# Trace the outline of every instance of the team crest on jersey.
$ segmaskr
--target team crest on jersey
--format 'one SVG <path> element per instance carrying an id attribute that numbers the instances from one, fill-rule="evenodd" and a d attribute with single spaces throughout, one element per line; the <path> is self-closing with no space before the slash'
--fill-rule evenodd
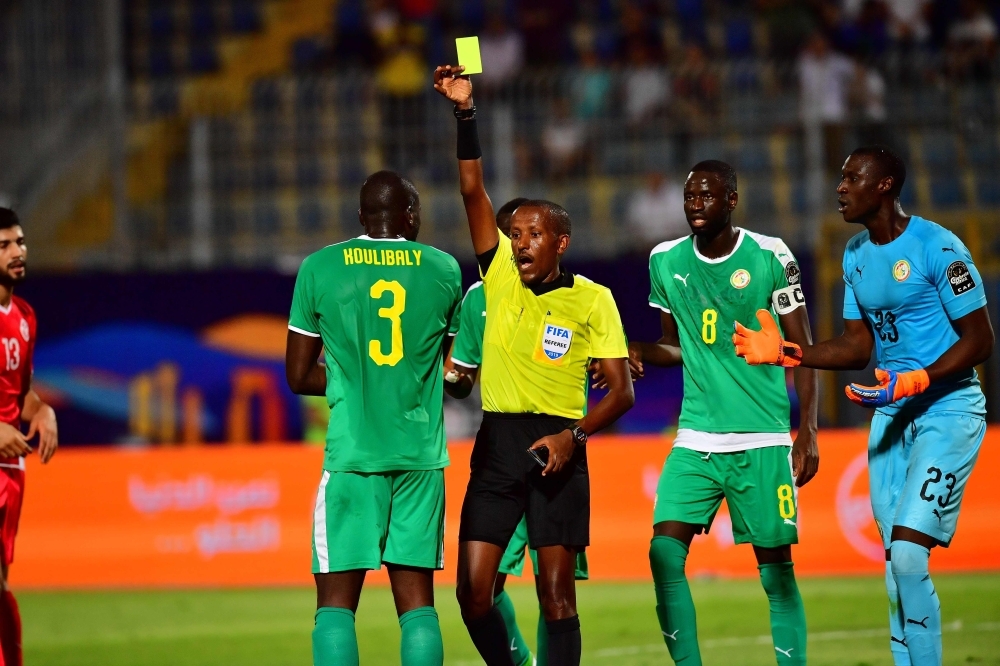
<path id="1" fill-rule="evenodd" d="M 25 319 L 22 319 L 20 323 L 20 333 L 25 342 L 29 342 L 30 331 L 28 323 Z"/>
<path id="2" fill-rule="evenodd" d="M 898 260 L 893 267 L 893 277 L 898 282 L 903 282 L 908 279 L 911 273 L 911 269 L 909 263 L 905 260 Z"/>
<path id="3" fill-rule="evenodd" d="M 744 269 L 738 269 L 731 275 L 730 281 L 732 286 L 737 289 L 743 289 L 750 283 L 751 279 L 750 273 Z"/>
<path id="4" fill-rule="evenodd" d="M 547 358 L 553 361 L 556 361 L 564 357 L 569 351 L 573 335 L 573 331 L 571 329 L 547 323 L 545 325 L 542 340 L 542 349 Z"/>

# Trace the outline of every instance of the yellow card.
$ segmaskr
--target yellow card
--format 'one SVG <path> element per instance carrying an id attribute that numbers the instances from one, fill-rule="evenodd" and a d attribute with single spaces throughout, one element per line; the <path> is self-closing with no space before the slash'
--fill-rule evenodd
<path id="1" fill-rule="evenodd" d="M 458 63 L 465 67 L 463 75 L 480 74 L 483 72 L 479 41 L 477 36 L 470 37 L 457 38 L 456 43 Z"/>

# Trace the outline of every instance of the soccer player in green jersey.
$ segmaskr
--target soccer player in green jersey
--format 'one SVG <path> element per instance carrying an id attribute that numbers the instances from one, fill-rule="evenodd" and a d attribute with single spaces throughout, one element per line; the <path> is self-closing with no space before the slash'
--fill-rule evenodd
<path id="1" fill-rule="evenodd" d="M 649 553 L 656 591 L 658 620 L 673 661 L 684 666 L 701 665 L 694 606 L 685 574 L 685 563 L 693 536 L 709 529 L 724 497 L 728 503 L 736 543 L 751 543 L 758 561 L 761 580 L 769 600 L 772 634 L 778 664 L 806 664 L 806 618 L 793 573 L 791 545 L 798 542 L 796 490 L 813 477 L 818 469 L 816 372 L 797 368 L 794 381 L 801 402 L 801 425 L 794 444 L 790 436 L 789 403 L 782 367 L 740 365 L 731 340 L 733 322 L 750 323 L 762 307 L 777 313 L 787 340 L 809 344 L 811 337 L 798 267 L 788 247 L 780 240 L 733 227 L 731 215 L 738 202 L 736 172 L 727 164 L 713 160 L 695 164 L 685 183 L 684 204 L 692 235 L 659 244 L 650 254 L 651 305 L 661 311 L 662 338 L 656 343 L 631 343 L 630 352 L 636 362 L 659 366 L 683 364 L 684 394 L 676 439 L 661 474 L 654 509 L 654 534 Z"/>
<path id="2" fill-rule="evenodd" d="M 446 378 L 445 391 L 454 398 L 463 399 L 471 394 L 482 360 L 483 337 L 485 333 L 486 303 L 482 280 L 469 287 L 462 302 L 459 329 L 454 338 L 450 355 L 445 363 Z M 514 605 L 504 589 L 508 574 L 521 577 L 528 543 L 527 521 L 522 517 L 503 555 L 494 586 L 494 604 L 499 610 L 506 626 L 514 662 L 518 666 L 530 665 L 534 661 L 536 666 L 548 666 L 548 633 L 543 614 L 540 607 L 536 633 L 537 659 L 534 659 L 517 624 Z M 530 200 L 516 197 L 499 208 L 496 217 L 497 228 L 509 237 L 511 216 L 518 206 Z M 576 554 L 576 580 L 587 580 L 589 576 L 586 552 L 582 550 Z M 537 551 L 530 549 L 537 595 L 541 599 Z"/>
<path id="3" fill-rule="evenodd" d="M 401 653 L 403 666 L 442 666 L 443 646 L 433 595 L 433 572 L 443 567 L 444 505 L 444 467 L 449 464 L 443 422 L 443 351 L 448 335 L 455 330 L 462 293 L 459 266 L 450 255 L 415 241 L 420 227 L 420 207 L 416 188 L 397 174 L 383 170 L 369 177 L 361 189 L 359 216 L 366 235 L 319 250 L 304 260 L 297 277 L 289 322 L 286 362 L 287 381 L 295 394 L 325 395 L 331 409 L 323 468 L 315 505 L 312 550 L 318 601 L 313 634 L 313 656 L 316 666 L 350 666 L 359 664 L 354 619 L 367 570 L 388 569 L 402 634 Z M 317 361 L 322 349 L 326 367 Z"/>

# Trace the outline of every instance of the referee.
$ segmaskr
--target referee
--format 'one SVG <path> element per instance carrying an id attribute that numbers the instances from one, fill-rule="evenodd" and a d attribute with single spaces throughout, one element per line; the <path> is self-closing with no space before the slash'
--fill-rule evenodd
<path id="1" fill-rule="evenodd" d="M 471 476 L 462 510 L 460 530 L 457 595 L 470 636 L 488 666 L 513 666 L 509 639 L 500 611 L 493 606 L 494 584 L 503 552 L 523 515 L 527 520 L 529 546 L 538 550 L 541 604 L 549 639 L 549 666 L 578 666 L 581 654 L 580 626 L 575 601 L 575 555 L 589 544 L 589 478 L 585 445 L 589 435 L 611 425 L 635 403 L 627 361 L 628 350 L 619 314 L 609 289 L 560 269 L 560 259 L 570 244 L 571 222 L 566 210 L 551 202 L 534 200 L 523 203 L 512 215 L 510 238 L 500 235 L 484 185 L 471 80 L 461 76 L 462 67 L 443 66 L 435 70 L 435 89 L 454 103 L 458 125 L 458 153 L 461 190 L 484 285 L 487 311 L 481 379 L 484 417 L 471 458 Z M 610 390 L 597 406 L 584 416 L 588 362 L 599 358 Z"/>

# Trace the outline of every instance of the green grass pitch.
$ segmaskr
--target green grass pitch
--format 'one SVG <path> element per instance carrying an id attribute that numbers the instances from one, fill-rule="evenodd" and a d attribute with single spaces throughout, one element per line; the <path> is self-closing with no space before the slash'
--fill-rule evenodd
<path id="1" fill-rule="evenodd" d="M 151 666 L 238 665 L 301 665 L 310 663 L 310 635 L 314 597 L 311 589 L 260 589 L 227 591 L 109 592 L 19 592 L 24 628 L 25 662 L 31 666 L 136 665 Z M 814 666 L 890 665 L 883 581 L 877 577 L 800 580 L 809 622 L 809 663 Z M 584 665 L 634 666 L 670 663 L 656 624 L 651 583 L 583 583 L 579 588 L 579 607 L 583 627 Z M 770 642 L 766 599 L 757 581 L 693 581 L 704 664 L 772 665 L 776 662 Z M 1000 665 L 1000 574 L 934 576 L 943 606 L 945 664 Z M 364 592 L 357 622 L 362 664 L 398 664 L 398 628 L 388 588 L 372 587 Z M 462 624 L 451 587 L 440 586 L 437 601 L 445 640 L 446 666 L 481 664 Z M 532 586 L 510 585 L 524 635 L 534 645 L 537 610 Z"/>

